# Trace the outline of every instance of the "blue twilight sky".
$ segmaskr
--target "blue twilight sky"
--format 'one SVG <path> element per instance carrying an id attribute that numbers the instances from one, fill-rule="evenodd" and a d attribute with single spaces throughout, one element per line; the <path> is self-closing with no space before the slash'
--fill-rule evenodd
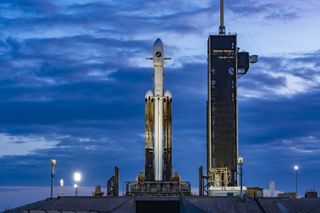
<path id="1" fill-rule="evenodd" d="M 88 195 L 96 184 L 106 185 L 106 179 L 111 176 L 115 165 L 120 166 L 121 182 L 134 179 L 144 166 L 144 96 L 147 90 L 152 89 L 152 63 L 143 59 L 152 55 L 152 44 L 157 37 L 162 38 L 167 56 L 174 59 L 166 64 L 165 87 L 173 93 L 173 165 L 185 180 L 191 181 L 194 190 L 198 187 L 198 167 L 205 164 L 205 124 L 207 36 L 218 31 L 218 0 L 161 0 L 155 1 L 133 0 L 0 0 L 0 209 L 12 207 L 47 197 L 49 193 L 50 158 L 57 159 L 56 179 L 64 178 L 66 186 L 72 185 L 72 173 L 77 170 L 83 173 L 82 189 L 79 194 Z M 299 194 L 312 187 L 320 188 L 320 131 L 320 43 L 319 39 L 320 3 L 315 0 L 302 0 L 280 1 L 276 0 L 244 1 L 226 0 L 226 32 L 237 32 L 240 49 L 260 56 L 260 62 L 252 66 L 248 74 L 239 80 L 239 152 L 245 159 L 244 178 L 246 186 L 258 186 L 267 188 L 269 180 L 275 180 L 277 191 L 294 191 L 293 164 L 299 164 L 301 168 L 299 174 Z M 71 189 L 67 187 L 65 194 L 72 194 Z"/>

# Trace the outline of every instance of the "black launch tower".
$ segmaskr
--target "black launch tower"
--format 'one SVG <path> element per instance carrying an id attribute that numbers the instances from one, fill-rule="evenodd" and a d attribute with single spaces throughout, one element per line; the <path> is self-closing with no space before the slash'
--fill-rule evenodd
<path id="1" fill-rule="evenodd" d="M 209 35 L 208 42 L 208 89 L 207 112 L 207 170 L 208 186 L 237 186 L 237 169 L 238 147 L 238 121 L 237 84 L 238 78 L 245 74 L 249 68 L 249 62 L 253 63 L 257 61 L 257 56 L 249 56 L 249 52 L 240 52 L 237 43 L 237 34 L 225 34 L 224 19 L 224 1 L 220 0 L 220 26 L 218 35 Z"/>

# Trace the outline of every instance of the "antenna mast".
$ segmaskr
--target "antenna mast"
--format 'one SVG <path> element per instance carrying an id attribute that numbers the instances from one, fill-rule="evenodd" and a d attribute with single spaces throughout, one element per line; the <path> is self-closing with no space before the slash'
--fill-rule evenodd
<path id="1" fill-rule="evenodd" d="M 225 33 L 224 18 L 224 0 L 220 0 L 220 20 L 219 33 L 220 35 L 224 35 Z"/>

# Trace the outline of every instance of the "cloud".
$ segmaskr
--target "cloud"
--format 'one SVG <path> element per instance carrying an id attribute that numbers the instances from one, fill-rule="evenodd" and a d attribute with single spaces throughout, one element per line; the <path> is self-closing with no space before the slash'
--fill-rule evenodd
<path id="1" fill-rule="evenodd" d="M 275 57 L 261 57 L 259 63 L 252 65 L 248 74 L 239 81 L 240 83 L 239 92 L 240 98 L 254 98 L 271 99 L 284 97 L 291 98 L 298 95 L 310 93 L 316 93 L 319 91 L 320 81 L 320 70 L 317 63 L 320 58 L 319 52 L 317 51 L 311 53 L 297 54 Z"/>
<path id="2" fill-rule="evenodd" d="M 218 7 L 210 1 L 204 0 L 197 2 L 177 1 L 178 9 L 168 5 L 166 1 L 157 2 L 157 6 L 161 5 L 163 9 L 159 13 L 150 11 L 157 11 L 154 3 L 139 1 L 133 1 L 126 4 L 120 4 L 114 1 L 98 2 L 81 1 L 76 4 L 59 2 L 53 3 L 49 1 L 26 1 L 19 3 L 7 1 L 3 2 L 3 6 L 11 10 L 22 11 L 28 8 L 27 13 L 34 6 L 36 15 L 25 16 L 21 11 L 20 17 L 3 17 L 0 23 L 2 45 L 0 45 L 0 61 L 3 66 L 1 79 L 6 80 L 6 84 L 12 82 L 14 86 L 45 87 L 66 84 L 82 81 L 107 81 L 111 79 L 108 70 L 116 70 L 127 67 L 144 67 L 151 66 L 142 60 L 151 53 L 152 38 L 158 36 L 166 37 L 166 48 L 169 56 L 174 57 L 173 66 L 182 67 L 186 60 L 190 63 L 204 63 L 206 58 L 205 52 L 200 49 L 205 49 L 205 43 L 202 38 L 208 34 L 207 26 L 212 24 L 207 20 L 212 20 L 213 11 L 217 11 Z M 272 10 L 275 11 L 275 3 L 266 3 L 256 4 L 250 3 L 232 3 L 226 5 L 233 11 L 239 13 L 245 11 L 249 14 L 252 13 Z M 42 94 L 41 100 L 52 100 L 51 96 Z M 42 10 L 50 10 L 50 15 L 41 13 Z M 34 98 L 29 96 L 21 99 L 29 100 Z M 284 89 L 281 93 L 288 93 Z M 250 94 L 254 97 L 259 94 Z M 270 9 L 264 10 L 265 6 Z"/>
<path id="3" fill-rule="evenodd" d="M 282 156 L 290 158 L 291 157 L 298 157 L 298 156 L 306 158 L 307 156 L 314 155 L 318 155 L 320 152 L 320 136 L 318 135 L 310 135 L 306 136 L 298 137 L 282 139 L 275 140 L 271 142 L 260 144 L 251 145 L 244 148 L 247 152 L 250 152 L 258 154 L 261 156 L 265 156 L 269 153 L 281 153 Z"/>
<path id="4" fill-rule="evenodd" d="M 133 58 L 147 54 L 142 54 L 145 50 L 147 45 L 145 41 L 123 41 L 109 38 L 97 38 L 89 36 L 81 36 L 79 37 L 72 37 L 60 39 L 29 39 L 20 41 L 11 37 L 6 39 L 3 45 L 5 50 L 2 56 L 0 56 L 0 61 L 3 62 L 3 70 L 0 80 L 5 81 L 6 85 L 2 83 L 2 87 L 9 88 L 15 87 L 40 88 L 45 88 L 86 81 L 86 82 L 109 81 L 111 74 L 121 68 L 135 66 L 129 61 L 134 61 Z M 58 48 L 62 43 L 65 48 Z M 81 51 L 83 49 L 86 51 Z"/>
<path id="5" fill-rule="evenodd" d="M 224 4 L 228 5 L 225 7 L 230 10 L 237 16 L 246 16 L 250 17 L 255 16 L 255 18 L 259 18 L 262 22 L 270 22 L 270 20 L 275 21 L 292 21 L 301 17 L 301 15 L 298 5 L 290 4 L 286 4 L 288 3 L 283 4 L 277 1 L 268 0 L 259 2 L 255 1 L 250 1 L 240 2 L 228 1 Z"/>
<path id="6" fill-rule="evenodd" d="M 1 6 L 3 11 L 2 15 L 9 18 L 12 18 L 23 15 L 22 11 L 26 14 L 39 15 L 39 13 L 44 14 L 48 13 L 49 12 L 56 12 L 58 8 L 58 6 L 50 1 L 45 0 L 41 1 L 33 0 L 26 0 L 18 1 L 2 0 L 0 6 Z"/>
<path id="7" fill-rule="evenodd" d="M 37 151 L 48 149 L 50 149 L 54 147 L 58 144 L 58 141 L 51 139 L 46 139 L 45 137 L 32 135 L 27 136 L 15 135 L 11 135 L 7 133 L 0 133 L 0 158 L 6 156 L 15 155 L 13 156 L 26 155 L 31 154 Z"/>

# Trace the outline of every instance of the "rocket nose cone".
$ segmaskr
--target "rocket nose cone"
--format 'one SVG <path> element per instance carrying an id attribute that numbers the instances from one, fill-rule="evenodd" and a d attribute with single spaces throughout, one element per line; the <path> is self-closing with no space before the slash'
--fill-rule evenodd
<path id="1" fill-rule="evenodd" d="M 163 59 L 164 55 L 164 49 L 163 44 L 161 40 L 161 39 L 158 38 L 155 42 L 153 48 L 153 55 L 154 61 L 163 61 L 164 57 Z"/>
<path id="2" fill-rule="evenodd" d="M 154 46 L 154 47 L 158 47 L 163 46 L 163 44 L 160 38 L 159 38 L 155 41 Z"/>

